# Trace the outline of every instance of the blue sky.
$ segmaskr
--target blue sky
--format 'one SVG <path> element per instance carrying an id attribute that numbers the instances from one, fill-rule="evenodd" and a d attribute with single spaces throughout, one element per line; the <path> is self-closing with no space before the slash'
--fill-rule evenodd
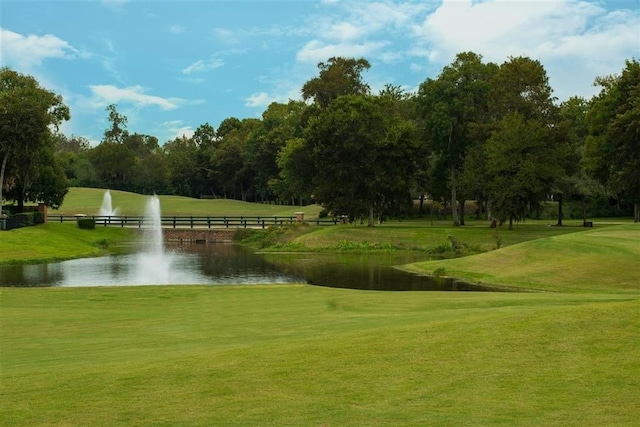
<path id="1" fill-rule="evenodd" d="M 623 0 L 602 2 L 569 0 L 399 1 L 391 0 L 369 1 L 276 1 L 221 1 L 139 0 L 65 1 L 2 0 L 0 7 L 0 64 L 36 77 L 43 86 L 62 95 L 72 112 L 72 120 L 62 127 L 65 134 L 82 136 L 97 145 L 107 125 L 105 107 L 113 102 L 128 119 L 128 131 L 154 135 L 163 143 L 181 135 L 189 136 L 201 124 L 207 122 L 216 128 L 225 117 L 259 117 L 270 102 L 297 99 L 303 83 L 318 74 L 317 63 L 333 56 L 364 57 L 373 65 L 363 76 L 376 92 L 388 83 L 413 91 L 428 77 L 436 77 L 444 65 L 452 61 L 456 53 L 469 50 L 482 54 L 485 60 L 502 63 L 510 56 L 524 55 L 542 61 L 559 101 L 574 95 L 590 97 L 599 90 L 592 85 L 594 77 L 622 72 L 625 59 L 640 58 L 640 0 Z"/>

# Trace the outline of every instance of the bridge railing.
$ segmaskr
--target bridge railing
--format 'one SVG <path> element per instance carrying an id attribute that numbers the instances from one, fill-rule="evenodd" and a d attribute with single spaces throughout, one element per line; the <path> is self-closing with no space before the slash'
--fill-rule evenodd
<path id="1" fill-rule="evenodd" d="M 340 219 L 336 218 L 306 219 L 301 221 L 295 216 L 161 216 L 161 224 L 163 228 L 265 228 L 271 226 L 278 226 L 300 222 L 306 223 L 311 225 L 324 226 L 339 224 Z M 62 223 L 76 221 L 80 218 L 92 218 L 96 221 L 96 226 L 142 227 L 149 224 L 149 219 L 142 216 L 118 216 L 62 215 L 48 214 L 48 222 L 58 222 Z"/>

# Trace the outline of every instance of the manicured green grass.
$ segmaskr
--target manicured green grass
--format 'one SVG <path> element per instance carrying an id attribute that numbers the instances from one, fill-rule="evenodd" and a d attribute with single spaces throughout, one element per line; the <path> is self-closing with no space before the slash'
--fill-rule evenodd
<path id="1" fill-rule="evenodd" d="M 109 247 L 120 244 L 133 242 L 137 240 L 137 230 L 112 227 L 97 227 L 93 230 L 83 230 L 78 228 L 75 223 L 48 223 L 39 226 L 23 228 L 0 232 L 0 263 L 28 262 L 33 263 L 44 261 L 51 261 L 103 255 L 108 253 Z"/>
<path id="2" fill-rule="evenodd" d="M 530 425 L 586 426 L 633 425 L 640 417 L 640 407 L 631 403 L 640 386 L 639 342 L 640 300 L 637 295 L 466 293 L 389 293 L 300 286 L 150 287 L 63 289 L 4 289 L 0 290 L 1 359 L 0 417 L 3 425 Z"/>
<path id="3" fill-rule="evenodd" d="M 252 203 L 226 199 L 196 199 L 186 197 L 159 195 L 162 215 L 227 216 L 274 216 L 294 216 L 296 212 L 301 211 L 305 212 L 305 218 L 316 218 L 321 208 L 316 205 L 302 207 L 298 206 L 289 206 L 269 204 Z M 63 205 L 56 211 L 50 213 L 71 215 L 76 214 L 97 215 L 102 204 L 105 189 L 73 187 L 66 196 Z M 149 196 L 116 190 L 110 190 L 113 208 L 117 208 L 120 215 L 143 215 Z"/>
<path id="4" fill-rule="evenodd" d="M 538 239 L 503 248 L 499 250 L 457 259 L 430 261 L 411 265 L 406 268 L 419 273 L 433 273 L 437 271 L 442 275 L 460 277 L 479 283 L 530 289 L 572 292 L 576 291 L 619 292 L 640 290 L 640 223 L 598 228 L 577 233 L 553 236 L 543 239 Z"/>

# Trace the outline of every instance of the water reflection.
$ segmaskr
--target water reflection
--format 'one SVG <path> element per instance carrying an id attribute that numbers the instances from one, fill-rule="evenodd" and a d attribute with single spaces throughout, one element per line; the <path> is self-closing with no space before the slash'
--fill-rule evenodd
<path id="1" fill-rule="evenodd" d="M 245 250 L 236 245 L 226 244 L 190 245 L 167 245 L 165 255 L 162 259 L 163 266 L 156 259 L 140 260 L 149 254 L 133 254 L 81 259 L 33 265 L 22 265 L 0 266 L 0 286 L 40 287 L 111 286 L 179 284 L 260 284 L 283 283 L 305 283 L 304 278 L 282 272 L 275 266 L 265 261 L 263 257 Z M 157 264 L 142 269 L 138 266 L 153 263 Z"/>
<path id="2" fill-rule="evenodd" d="M 255 284 L 306 283 L 322 286 L 358 289 L 406 291 L 415 290 L 465 291 L 470 290 L 477 291 L 494 290 L 455 280 L 437 279 L 414 275 L 393 267 L 425 259 L 425 255 L 404 253 L 376 255 L 324 254 L 257 254 L 232 244 L 172 244 L 166 246 L 164 265 L 157 264 L 142 275 L 139 268 L 141 254 L 132 254 L 31 265 L 0 266 L 0 286 L 53 286 L 64 287 L 87 286 L 118 286 L 156 284 Z M 162 275 L 154 274 L 163 271 Z"/>

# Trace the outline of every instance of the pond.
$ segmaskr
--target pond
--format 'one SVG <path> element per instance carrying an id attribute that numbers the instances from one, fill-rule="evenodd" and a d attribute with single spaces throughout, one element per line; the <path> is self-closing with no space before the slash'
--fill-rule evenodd
<path id="1" fill-rule="evenodd" d="M 260 254 L 244 249 L 236 244 L 166 244 L 164 254 L 160 257 L 142 253 L 120 255 L 27 265 L 0 265 L 0 287 L 65 287 L 88 286 L 117 286 L 163 284 L 204 284 L 209 285 L 232 284 L 262 284 L 305 283 L 321 286 L 376 290 L 471 290 L 476 291 L 493 290 L 453 280 L 436 279 L 405 272 L 393 267 L 425 259 L 425 255 L 415 254 L 372 255 L 330 254 Z"/>

